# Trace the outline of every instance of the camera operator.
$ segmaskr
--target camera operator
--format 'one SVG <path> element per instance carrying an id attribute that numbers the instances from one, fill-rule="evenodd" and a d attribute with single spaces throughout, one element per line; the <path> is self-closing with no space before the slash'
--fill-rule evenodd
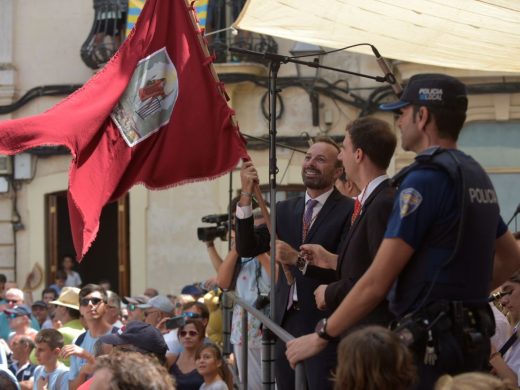
<path id="1" fill-rule="evenodd" d="M 240 258 L 235 248 L 234 241 L 234 230 L 231 231 L 232 242 L 231 249 L 223 262 L 212 244 L 206 243 L 211 260 L 218 273 L 217 281 L 221 289 L 235 289 L 236 295 L 260 310 L 268 308 L 269 304 L 268 296 L 270 288 L 270 267 L 269 256 L 265 253 L 253 258 Z M 262 389 L 261 372 L 261 341 L 262 335 L 261 322 L 249 314 L 248 317 L 248 389 Z M 242 309 L 239 305 L 235 305 L 232 318 L 231 342 L 233 346 L 240 377 L 242 378 L 245 373 L 241 372 L 243 358 L 241 346 L 243 341 L 241 333 L 242 323 Z M 260 225 L 264 223 L 260 209 L 256 209 L 253 213 L 255 224 Z"/>

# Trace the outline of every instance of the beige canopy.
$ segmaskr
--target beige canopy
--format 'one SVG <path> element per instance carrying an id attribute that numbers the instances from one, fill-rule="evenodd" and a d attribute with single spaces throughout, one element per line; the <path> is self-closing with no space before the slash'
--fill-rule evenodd
<path id="1" fill-rule="evenodd" d="M 338 48 L 365 42 L 374 45 L 384 57 L 411 62 L 456 68 L 506 72 L 520 72 L 520 0 L 248 0 L 233 27 L 318 45 L 329 48 Z M 360 46 L 349 50 L 370 55 L 370 47 Z"/>

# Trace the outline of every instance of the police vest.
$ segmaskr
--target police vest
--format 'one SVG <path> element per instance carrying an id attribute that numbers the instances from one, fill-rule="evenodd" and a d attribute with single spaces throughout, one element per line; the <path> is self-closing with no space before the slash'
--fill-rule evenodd
<path id="1" fill-rule="evenodd" d="M 444 171 L 452 178 L 457 196 L 457 216 L 450 222 L 444 225 L 437 224 L 431 227 L 427 236 L 398 278 L 390 307 L 399 316 L 438 300 L 461 301 L 472 303 L 486 302 L 492 274 L 495 239 L 500 216 L 496 193 L 488 176 L 480 165 L 471 157 L 458 150 L 448 150 L 437 147 L 426 150 L 417 156 L 414 163 L 396 175 L 393 179 L 394 185 L 399 186 L 400 182 L 412 171 L 423 169 L 435 169 Z M 446 231 L 457 231 L 456 243 L 449 256 L 444 251 L 442 256 L 435 256 L 435 248 L 447 248 L 449 242 L 453 243 L 453 237 L 446 237 Z"/>

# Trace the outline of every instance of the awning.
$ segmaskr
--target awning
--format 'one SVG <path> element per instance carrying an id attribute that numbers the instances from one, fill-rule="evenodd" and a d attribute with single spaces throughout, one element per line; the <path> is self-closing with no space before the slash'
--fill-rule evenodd
<path id="1" fill-rule="evenodd" d="M 323 47 L 336 48 L 366 42 L 375 46 L 384 57 L 405 61 L 446 67 L 501 72 L 520 72 L 520 0 L 248 0 L 234 27 L 255 32 L 319 45 Z M 370 47 L 362 46 L 348 50 L 371 55 Z"/>

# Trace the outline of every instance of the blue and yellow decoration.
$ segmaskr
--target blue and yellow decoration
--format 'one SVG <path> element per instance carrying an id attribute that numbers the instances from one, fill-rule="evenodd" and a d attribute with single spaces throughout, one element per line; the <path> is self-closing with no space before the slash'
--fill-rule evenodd
<path id="1" fill-rule="evenodd" d="M 144 6 L 145 0 L 129 0 L 128 5 L 128 11 L 126 33 L 127 37 L 134 26 Z M 197 0 L 195 3 L 195 8 L 199 22 L 200 27 L 204 29 L 206 25 L 208 6 L 208 0 Z"/>

